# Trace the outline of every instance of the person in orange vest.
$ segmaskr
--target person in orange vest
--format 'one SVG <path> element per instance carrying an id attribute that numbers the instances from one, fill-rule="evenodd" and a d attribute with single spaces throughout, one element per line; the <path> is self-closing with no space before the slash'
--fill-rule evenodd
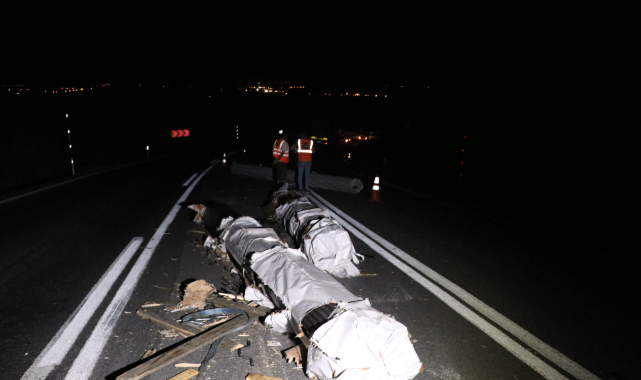
<path id="1" fill-rule="evenodd" d="M 274 183 L 276 187 L 278 187 L 286 182 L 288 162 L 289 162 L 289 146 L 287 142 L 288 132 L 280 130 L 279 138 L 273 143 L 273 154 L 274 160 L 272 163 L 274 175 Z"/>
<path id="2" fill-rule="evenodd" d="M 298 155 L 298 167 L 297 183 L 299 191 L 304 191 L 306 194 L 309 190 L 309 185 L 311 181 L 310 177 L 312 161 L 312 155 L 315 151 L 313 140 L 309 139 L 306 131 L 299 131 L 300 139 L 298 140 L 295 148 Z"/>

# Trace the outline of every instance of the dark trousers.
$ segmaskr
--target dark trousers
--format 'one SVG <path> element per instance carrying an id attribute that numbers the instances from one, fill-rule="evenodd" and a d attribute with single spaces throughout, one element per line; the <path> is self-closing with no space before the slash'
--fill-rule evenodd
<path id="1" fill-rule="evenodd" d="M 297 180 L 298 190 L 303 190 L 308 191 L 311 180 L 310 174 L 311 172 L 311 161 L 298 161 L 298 173 Z"/>

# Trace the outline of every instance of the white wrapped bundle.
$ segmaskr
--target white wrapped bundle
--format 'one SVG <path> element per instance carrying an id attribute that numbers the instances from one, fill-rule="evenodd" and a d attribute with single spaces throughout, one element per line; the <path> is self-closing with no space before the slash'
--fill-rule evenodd
<path id="1" fill-rule="evenodd" d="M 275 247 L 264 252 L 254 253 L 251 259 L 251 268 L 262 280 L 282 301 L 285 306 L 290 310 L 296 326 L 309 311 L 319 306 L 334 302 L 352 302 L 362 300 L 350 292 L 332 277 L 309 262 L 300 250 L 281 247 Z"/>
<path id="2" fill-rule="evenodd" d="M 313 335 L 308 349 L 307 376 L 325 380 L 337 378 L 341 380 L 405 380 L 412 379 L 421 371 L 422 365 L 409 338 L 407 328 L 396 320 L 372 308 L 367 300 L 338 306 L 344 311 L 319 327 Z"/>
<path id="3" fill-rule="evenodd" d="M 358 255 L 355 251 L 348 232 L 337 222 L 333 219 L 329 218 L 325 218 L 312 223 L 312 228 L 302 240 L 301 250 L 305 253 L 306 257 L 318 267 L 323 270 L 337 277 L 353 277 L 360 273 L 359 269 L 354 265 L 360 262 Z"/>

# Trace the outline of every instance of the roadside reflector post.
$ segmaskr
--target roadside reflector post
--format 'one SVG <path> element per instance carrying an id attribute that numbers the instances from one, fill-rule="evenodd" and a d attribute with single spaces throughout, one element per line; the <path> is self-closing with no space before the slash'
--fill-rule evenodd
<path id="1" fill-rule="evenodd" d="M 73 157 L 72 144 L 71 133 L 69 128 L 67 131 L 67 132 L 69 148 L 69 154 L 72 172 L 72 175 L 76 176 L 75 175 L 75 167 Z M 68 119 L 69 114 L 65 114 L 65 118 Z"/>
<path id="2" fill-rule="evenodd" d="M 380 198 L 380 194 L 379 190 L 380 184 L 379 176 L 377 175 L 375 178 L 371 194 L 370 201 L 375 202 L 382 202 Z"/>

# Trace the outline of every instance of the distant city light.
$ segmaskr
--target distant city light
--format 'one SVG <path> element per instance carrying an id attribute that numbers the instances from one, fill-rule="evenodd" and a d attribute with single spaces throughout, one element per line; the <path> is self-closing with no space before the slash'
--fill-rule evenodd
<path id="1" fill-rule="evenodd" d="M 68 114 L 67 114 L 64 116 L 68 118 Z"/>
<path id="2" fill-rule="evenodd" d="M 72 147 L 72 145 L 69 145 L 70 150 Z"/>
<path id="3" fill-rule="evenodd" d="M 146 150 L 149 150 L 149 146 L 146 146 Z"/>

